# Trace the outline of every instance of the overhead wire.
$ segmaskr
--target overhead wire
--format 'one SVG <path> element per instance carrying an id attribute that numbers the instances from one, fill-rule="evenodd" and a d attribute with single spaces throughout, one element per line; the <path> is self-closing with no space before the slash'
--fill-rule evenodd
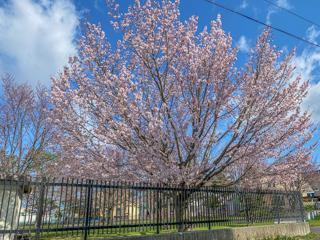
<path id="1" fill-rule="evenodd" d="M 302 37 L 287 31 L 281 28 L 273 26 L 262 21 L 247 15 L 236 10 L 226 6 L 213 0 L 203 0 L 205 1 L 216 6 L 225 10 L 231 12 L 247 19 L 255 22 L 259 24 L 272 29 L 288 36 L 294 38 L 298 40 L 306 43 L 313 46 L 314 47 L 319 47 L 320 49 L 320 45 L 314 42 L 308 40 Z"/>
<path id="2" fill-rule="evenodd" d="M 275 3 L 270 0 L 262 0 L 265 2 L 277 8 L 289 13 L 290 14 L 306 22 L 316 26 L 320 28 L 320 24 L 317 23 L 299 14 L 298 14 L 295 12 L 287 8 L 281 6 Z"/>

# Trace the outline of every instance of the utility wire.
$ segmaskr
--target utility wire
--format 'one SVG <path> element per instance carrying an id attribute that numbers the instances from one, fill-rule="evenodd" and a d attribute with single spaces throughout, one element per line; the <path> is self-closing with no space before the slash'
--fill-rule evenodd
<path id="1" fill-rule="evenodd" d="M 217 2 L 213 0 L 203 0 L 218 7 L 233 13 L 248 19 L 255 22 L 259 24 L 267 27 L 279 32 L 296 39 L 300 41 L 304 42 L 315 47 L 319 47 L 320 49 L 320 45 L 314 42 L 312 42 L 304 38 L 289 32 L 280 28 L 276 27 L 249 16 L 230 8 Z"/>
<path id="2" fill-rule="evenodd" d="M 284 7 L 280 6 L 277 4 L 269 0 L 262 0 L 269 4 L 276 7 L 277 8 L 287 12 L 292 15 L 293 15 L 302 20 L 318 27 L 320 27 L 320 25 L 313 21 L 298 14 Z"/>

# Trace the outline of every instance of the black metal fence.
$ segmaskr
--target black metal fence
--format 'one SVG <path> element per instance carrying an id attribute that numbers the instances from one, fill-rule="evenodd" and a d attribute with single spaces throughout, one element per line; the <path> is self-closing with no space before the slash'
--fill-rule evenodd
<path id="1" fill-rule="evenodd" d="M 73 239 L 88 239 L 92 236 L 108 237 L 122 234 L 170 232 L 194 229 L 211 229 L 217 226 L 235 226 L 262 223 L 279 223 L 283 221 L 304 221 L 304 210 L 300 192 L 291 192 L 252 190 L 219 187 L 185 188 L 163 185 L 155 185 L 144 183 L 123 183 L 73 179 L 34 179 L 24 178 L 23 180 L 5 179 L 0 180 L 0 240 L 20 239 L 55 239 L 59 237 L 66 238 L 71 235 Z"/>

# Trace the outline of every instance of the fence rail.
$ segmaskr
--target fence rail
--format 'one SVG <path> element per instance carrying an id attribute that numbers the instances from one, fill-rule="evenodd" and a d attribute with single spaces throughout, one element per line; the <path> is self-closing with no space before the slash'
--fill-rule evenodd
<path id="1" fill-rule="evenodd" d="M 76 236 L 82 239 L 87 239 L 91 236 L 111 236 L 121 233 L 144 232 L 152 232 L 156 233 L 190 229 L 206 228 L 210 229 L 217 226 L 245 225 L 259 223 L 279 223 L 283 221 L 304 221 L 304 210 L 300 192 L 287 192 L 263 190 L 252 190 L 217 187 L 205 187 L 199 188 L 179 187 L 157 184 L 108 182 L 78 179 L 39 179 L 25 178 L 20 180 L 12 179 L 0 179 L 0 240 L 10 240 L 19 237 L 54 239 L 60 236 Z"/>

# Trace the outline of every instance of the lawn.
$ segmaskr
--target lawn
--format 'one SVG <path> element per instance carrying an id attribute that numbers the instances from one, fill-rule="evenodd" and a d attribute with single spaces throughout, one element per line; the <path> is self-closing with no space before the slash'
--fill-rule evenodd
<path id="1" fill-rule="evenodd" d="M 320 215 L 317 216 L 313 219 L 308 221 L 310 226 L 311 227 L 316 226 L 320 226 Z"/>
<path id="2" fill-rule="evenodd" d="M 318 233 L 311 233 L 305 236 L 290 237 L 282 236 L 284 237 L 269 238 L 265 238 L 262 240 L 319 240 L 320 238 L 320 234 Z"/>
<path id="3" fill-rule="evenodd" d="M 92 239 L 103 239 L 117 237 L 124 237 L 150 235 L 155 235 L 156 233 L 154 229 L 152 229 L 145 231 L 134 230 L 133 228 L 122 228 L 120 232 L 110 232 L 110 230 L 103 230 L 97 231 L 89 236 Z M 69 240 L 81 240 L 83 237 L 80 230 L 78 235 L 77 231 L 73 232 L 75 233 L 69 232 L 49 232 L 41 234 L 41 239 L 48 240 L 58 239 Z M 237 227 L 245 227 L 249 225 L 246 224 L 232 224 L 225 226 L 212 226 L 211 228 L 212 230 L 216 229 L 223 229 Z M 169 229 L 162 229 L 160 234 L 164 234 L 177 232 L 177 228 L 173 228 Z M 209 229 L 206 225 L 202 227 L 193 227 L 191 231 L 205 231 Z M 262 223 L 257 223 L 248 226 L 255 226 L 268 225 L 274 224 L 271 222 L 260 222 Z M 116 229 L 112 231 L 117 231 Z"/>
<path id="4" fill-rule="evenodd" d="M 133 228 L 122 228 L 121 232 L 117 232 L 116 233 L 117 229 L 112 230 L 115 232 L 110 232 L 110 230 L 101 230 L 94 233 L 90 234 L 90 239 L 103 239 L 117 237 L 124 237 L 150 235 L 155 235 L 156 233 L 154 229 L 151 229 L 147 231 L 138 231 Z M 41 239 L 46 240 L 51 240 L 55 239 L 59 240 L 79 240 L 83 239 L 82 233 L 81 231 L 77 232 L 78 231 L 71 232 L 65 231 L 67 232 L 46 232 L 41 234 Z M 294 237 L 288 237 L 266 238 L 262 240 L 315 240 L 320 239 L 320 234 L 312 233 L 306 236 Z M 237 227 L 245 227 L 249 225 L 246 224 L 234 224 L 226 226 L 212 226 L 211 229 L 221 229 Z M 320 226 L 320 216 L 319 216 L 313 220 L 309 220 L 310 226 Z M 170 233 L 177 232 L 177 228 L 172 228 L 170 229 L 162 229 L 160 234 L 165 234 Z M 191 231 L 204 231 L 209 229 L 206 225 L 202 227 L 193 227 Z M 255 226 L 267 225 L 274 224 L 271 222 L 260 222 L 262 223 L 257 223 L 248 226 Z"/>
<path id="5" fill-rule="evenodd" d="M 285 237 L 269 238 L 263 239 L 266 240 L 319 240 L 320 238 L 320 234 L 318 233 L 311 233 L 306 236 L 289 237 Z M 312 220 L 307 221 L 309 222 L 310 227 L 313 227 L 320 226 L 320 216 L 317 216 Z"/>

